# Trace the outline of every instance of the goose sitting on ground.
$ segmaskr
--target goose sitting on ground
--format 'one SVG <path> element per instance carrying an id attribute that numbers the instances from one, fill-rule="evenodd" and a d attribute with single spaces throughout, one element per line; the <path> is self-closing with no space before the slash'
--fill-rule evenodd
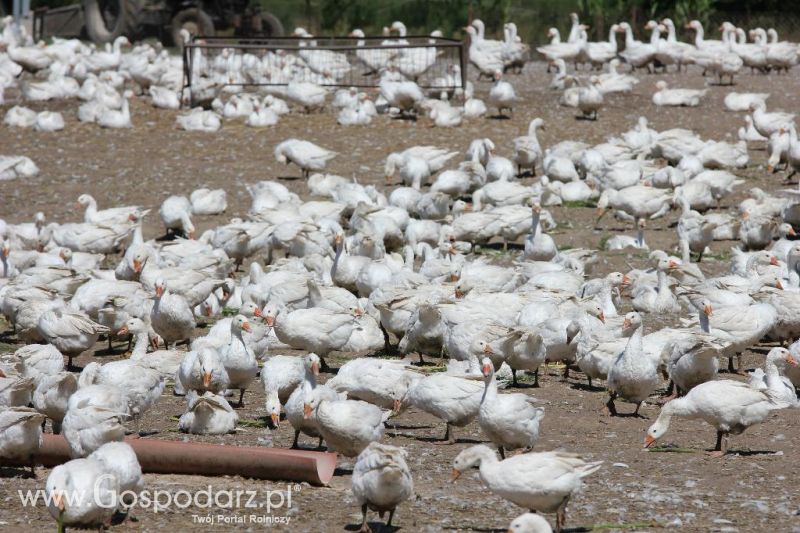
<path id="1" fill-rule="evenodd" d="M 763 422 L 768 418 L 772 411 L 788 407 L 787 403 L 777 400 L 770 389 L 759 390 L 746 383 L 730 380 L 716 380 L 703 383 L 691 389 L 686 396 L 672 400 L 663 406 L 655 423 L 649 428 L 645 437 L 645 447 L 650 447 L 665 435 L 668 429 L 673 416 L 685 417 L 691 419 L 700 419 L 715 427 L 717 431 L 717 438 L 713 454 L 719 456 L 727 454 L 727 436 L 731 434 L 741 434 L 750 426 Z"/>
<path id="2" fill-rule="evenodd" d="M 187 114 L 176 116 L 176 124 L 182 129 L 188 131 L 215 132 L 220 130 L 222 122 L 220 117 L 216 112 L 209 110 L 205 110 L 201 107 L 195 107 Z"/>
<path id="3" fill-rule="evenodd" d="M 606 241 L 605 246 L 605 250 L 621 250 L 629 247 L 637 249 L 649 250 L 649 247 L 645 241 L 644 236 L 644 230 L 646 226 L 646 223 L 645 219 L 640 219 L 637 224 L 638 228 L 636 237 L 625 235 L 615 235 Z"/>
<path id="4" fill-rule="evenodd" d="M 234 432 L 239 415 L 234 411 L 225 398 L 208 391 L 201 396 L 192 391 L 188 395 L 187 411 L 180 418 L 178 424 L 180 431 L 187 433 L 206 435 L 219 435 Z"/>
<path id="5" fill-rule="evenodd" d="M 457 479 L 467 469 L 477 466 L 480 471 L 480 477 L 484 485 L 492 492 L 516 505 L 534 512 L 557 513 L 555 531 L 561 531 L 566 521 L 566 508 L 572 495 L 581 489 L 582 479 L 593 473 L 601 467 L 602 461 L 587 463 L 577 455 L 560 451 L 521 454 L 499 462 L 493 451 L 485 445 L 476 445 L 461 451 L 454 461 L 453 480 Z"/>
<path id="6" fill-rule="evenodd" d="M 666 81 L 661 80 L 656 83 L 657 92 L 652 97 L 653 103 L 658 106 L 676 106 L 695 107 L 699 105 L 701 100 L 705 95 L 708 90 L 674 89 L 669 89 Z"/>
<path id="7" fill-rule="evenodd" d="M 205 188 L 195 189 L 190 195 L 191 210 L 194 215 L 215 215 L 223 213 L 227 208 L 227 204 L 226 193 L 224 189 L 219 189 L 213 190 Z"/>
<path id="8" fill-rule="evenodd" d="M 404 501 L 410 499 L 414 493 L 412 474 L 406 462 L 407 452 L 399 447 L 371 442 L 359 455 L 353 468 L 352 483 L 352 491 L 357 503 L 361 508 L 363 517 L 362 524 L 362 531 L 369 528 L 367 524 L 367 508 L 379 512 L 382 517 L 385 511 L 390 512 L 385 526 L 391 529 L 391 523 L 397 506 Z"/>
<path id="9" fill-rule="evenodd" d="M 545 518 L 537 514 L 528 512 L 516 517 L 509 526 L 508 533 L 552 533 L 552 528 Z"/>

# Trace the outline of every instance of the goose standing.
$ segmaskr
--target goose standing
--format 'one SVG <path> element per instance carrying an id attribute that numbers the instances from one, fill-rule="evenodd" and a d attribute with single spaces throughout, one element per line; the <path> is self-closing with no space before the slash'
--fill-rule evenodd
<path id="1" fill-rule="evenodd" d="M 85 314 L 60 307 L 45 312 L 40 316 L 37 327 L 40 335 L 62 353 L 68 356 L 67 370 L 72 369 L 72 358 L 89 349 L 96 343 L 100 334 L 109 333 L 109 328 L 96 323 L 89 319 Z"/>
<path id="2" fill-rule="evenodd" d="M 155 301 L 150 312 L 150 322 L 154 331 L 164 340 L 165 349 L 169 349 L 169 345 L 192 338 L 195 325 L 195 319 L 191 308 L 183 296 L 170 292 L 165 281 L 160 277 L 155 284 Z"/>
<path id="3" fill-rule="evenodd" d="M 361 506 L 363 519 L 361 527 L 362 531 L 370 529 L 367 525 L 367 508 L 371 509 L 380 513 L 389 512 L 386 528 L 391 528 L 391 523 L 397 506 L 404 501 L 410 499 L 414 492 L 414 487 L 411 472 L 406 462 L 407 452 L 399 447 L 371 442 L 359 455 L 353 468 L 352 483 L 352 491 L 357 503 Z"/>
<path id="4" fill-rule="evenodd" d="M 544 409 L 533 405 L 538 400 L 522 393 L 506 394 L 498 394 L 497 383 L 493 365 L 491 359 L 483 358 L 481 368 L 485 383 L 485 388 L 478 416 L 478 422 L 482 430 L 498 448 L 501 458 L 505 458 L 505 449 L 512 450 L 519 448 L 530 450 L 538 439 L 539 435 L 539 426 L 544 414 Z"/>
<path id="5" fill-rule="evenodd" d="M 502 79 L 503 75 L 499 70 L 494 73 L 495 82 L 489 92 L 488 101 L 491 107 L 496 107 L 498 110 L 498 115 L 503 117 L 503 110 L 506 109 L 513 113 L 513 105 L 518 99 L 512 84 Z"/>
<path id="6" fill-rule="evenodd" d="M 499 462 L 493 451 L 485 445 L 477 445 L 461 451 L 454 461 L 453 480 L 457 479 L 465 470 L 475 466 L 479 468 L 481 480 L 490 491 L 507 500 L 532 512 L 557 513 L 555 532 L 561 531 L 566 521 L 566 508 L 570 498 L 582 487 L 582 479 L 593 473 L 601 467 L 602 461 L 587 463 L 577 455 L 559 451 L 521 454 Z"/>
<path id="7" fill-rule="evenodd" d="M 310 398 L 306 398 L 304 408 L 304 417 L 309 418 L 314 417 L 320 432 L 330 450 L 338 452 L 347 457 L 356 457 L 372 442 L 380 440 L 384 431 L 384 422 L 391 416 L 391 411 L 383 411 L 376 406 L 360 400 L 350 400 L 346 399 L 332 400 L 324 398 L 319 387 L 311 392 Z"/>
<path id="8" fill-rule="evenodd" d="M 637 405 L 633 415 L 638 416 L 638 412 L 641 405 L 657 387 L 660 382 L 658 372 L 659 358 L 653 358 L 643 350 L 643 330 L 641 316 L 634 312 L 626 315 L 623 324 L 624 328 L 631 327 L 635 328 L 623 351 L 614 362 L 609 370 L 608 375 L 607 387 L 609 391 L 609 399 L 606 406 L 611 416 L 618 416 L 614 401 L 619 396 Z"/>
<path id="9" fill-rule="evenodd" d="M 311 170 L 320 171 L 324 170 L 327 162 L 337 156 L 337 153 L 326 149 L 308 141 L 290 138 L 277 145 L 274 150 L 275 159 L 280 163 L 288 164 L 293 163 L 301 168 L 303 177 L 308 178 Z"/>
<path id="10" fill-rule="evenodd" d="M 543 152 L 537 137 L 537 129 L 545 130 L 544 121 L 540 118 L 535 118 L 529 123 L 527 135 L 518 137 L 513 140 L 514 148 L 513 160 L 517 164 L 518 174 L 522 174 L 522 169 L 527 168 L 531 169 L 532 176 L 536 176 L 536 166 L 542 162 Z"/>
<path id="11" fill-rule="evenodd" d="M 748 427 L 765 421 L 772 411 L 788 407 L 790 405 L 775 398 L 770 389 L 759 390 L 746 383 L 730 380 L 717 380 L 703 383 L 690 390 L 686 396 L 672 400 L 663 406 L 655 423 L 650 426 L 645 437 L 645 447 L 650 447 L 665 435 L 674 416 L 703 420 L 717 430 L 717 437 L 713 455 L 720 456 L 727 454 L 727 437 L 731 434 L 737 435 L 743 433 Z"/>
<path id="12" fill-rule="evenodd" d="M 228 375 L 230 388 L 240 390 L 239 407 L 244 406 L 243 399 L 245 390 L 255 378 L 258 372 L 258 365 L 254 354 L 248 347 L 242 337 L 242 332 L 250 332 L 250 324 L 244 315 L 238 315 L 233 318 L 230 325 L 231 337 L 230 343 L 220 350 L 220 358 Z"/>
<path id="13" fill-rule="evenodd" d="M 32 456 L 38 451 L 42 444 L 42 426 L 45 421 L 45 415 L 41 414 L 32 408 L 19 406 L 0 410 L 0 458 L 30 461 L 31 471 L 35 477 L 34 466 Z"/>

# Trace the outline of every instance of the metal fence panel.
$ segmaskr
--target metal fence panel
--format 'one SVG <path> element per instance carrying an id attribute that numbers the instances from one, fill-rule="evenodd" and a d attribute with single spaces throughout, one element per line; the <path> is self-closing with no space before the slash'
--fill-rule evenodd
<path id="1" fill-rule="evenodd" d="M 431 91 L 438 90 L 451 92 L 456 89 L 465 87 L 467 51 L 462 41 L 438 37 L 420 36 L 408 36 L 394 39 L 383 37 L 324 37 L 311 39 L 294 37 L 254 38 L 204 37 L 194 39 L 185 46 L 183 54 L 184 90 L 188 90 L 194 106 L 196 88 L 201 85 L 207 88 L 211 83 L 218 91 L 230 86 L 248 87 L 269 86 L 284 86 L 292 82 L 310 82 L 325 87 L 346 87 L 369 88 L 378 87 L 383 69 L 394 70 L 406 78 L 414 81 L 424 90 Z"/>

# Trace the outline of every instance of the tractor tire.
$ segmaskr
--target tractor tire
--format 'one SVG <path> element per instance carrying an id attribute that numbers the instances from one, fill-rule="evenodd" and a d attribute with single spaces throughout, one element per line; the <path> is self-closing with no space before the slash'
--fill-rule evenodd
<path id="1" fill-rule="evenodd" d="M 284 35 L 284 28 L 279 19 L 270 13 L 264 12 L 260 13 L 262 28 L 259 36 L 266 37 L 279 37 Z"/>
<path id="2" fill-rule="evenodd" d="M 181 30 L 185 29 L 189 31 L 193 37 L 214 36 L 215 31 L 213 21 L 209 15 L 201 9 L 197 8 L 190 8 L 178 12 L 173 18 L 171 24 L 171 33 L 174 45 L 182 49 L 184 45 L 183 40 L 180 35 Z"/>
<path id="3" fill-rule="evenodd" d="M 144 3 L 144 0 L 103 0 L 102 5 L 100 0 L 83 0 L 83 6 L 85 25 L 88 36 L 94 42 L 99 44 L 113 41 L 118 37 L 124 35 L 132 38 L 136 36 L 139 31 L 139 23 Z M 117 15 L 109 21 L 106 17 L 111 18 L 112 14 Z"/>

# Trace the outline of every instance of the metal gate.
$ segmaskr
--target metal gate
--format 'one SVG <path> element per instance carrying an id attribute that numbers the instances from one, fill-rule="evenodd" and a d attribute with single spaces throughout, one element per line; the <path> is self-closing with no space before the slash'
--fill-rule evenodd
<path id="1" fill-rule="evenodd" d="M 202 88 L 204 94 L 209 94 L 209 89 L 219 91 L 228 86 L 253 87 L 284 86 L 292 82 L 310 82 L 325 87 L 377 88 L 384 70 L 394 71 L 402 78 L 413 80 L 425 91 L 441 90 L 450 92 L 465 87 L 467 50 L 462 40 L 425 36 L 408 36 L 398 38 L 376 37 L 328 37 L 318 38 L 280 37 L 263 39 L 216 37 L 193 38 L 183 49 L 184 90 L 188 89 L 192 106 L 197 100 L 197 91 Z"/>

